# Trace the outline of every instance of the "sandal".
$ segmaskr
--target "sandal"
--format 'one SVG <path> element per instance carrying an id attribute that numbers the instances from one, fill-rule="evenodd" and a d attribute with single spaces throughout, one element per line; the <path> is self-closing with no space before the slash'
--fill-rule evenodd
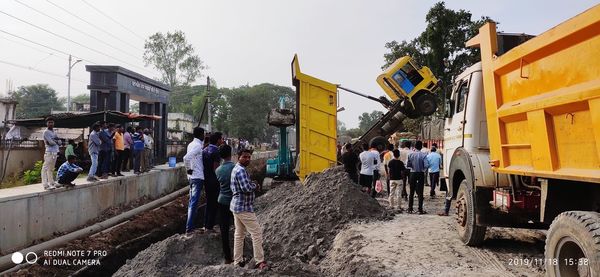
<path id="1" fill-rule="evenodd" d="M 264 270 L 268 269 L 268 266 L 266 262 L 264 261 L 259 263 L 255 266 L 255 269 Z"/>

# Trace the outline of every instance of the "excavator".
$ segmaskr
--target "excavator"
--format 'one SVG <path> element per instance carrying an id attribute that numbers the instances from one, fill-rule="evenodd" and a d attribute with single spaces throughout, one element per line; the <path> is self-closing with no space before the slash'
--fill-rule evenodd
<path id="1" fill-rule="evenodd" d="M 383 148 L 388 141 L 384 138 L 401 129 L 404 118 L 417 118 L 423 116 L 429 116 L 435 113 L 437 109 L 437 94 L 441 83 L 427 66 L 420 66 L 409 56 L 403 56 L 390 65 L 375 79 L 390 99 L 383 96 L 378 98 L 335 84 L 327 82 L 301 72 L 296 54 L 292 61 L 292 78 L 293 84 L 296 88 L 296 106 L 295 113 L 289 109 L 284 109 L 282 104 L 280 108 L 271 110 L 268 119 L 269 124 L 280 128 L 281 132 L 278 157 L 268 161 L 268 175 L 288 178 L 297 176 L 302 180 L 310 173 L 319 171 L 337 164 L 337 94 L 339 89 L 380 103 L 388 110 L 380 119 L 353 144 L 353 149 L 359 149 L 363 143 L 370 143 L 374 140 L 379 148 Z M 297 150 L 294 158 L 288 148 L 285 128 L 292 125 L 296 126 L 296 140 Z"/>

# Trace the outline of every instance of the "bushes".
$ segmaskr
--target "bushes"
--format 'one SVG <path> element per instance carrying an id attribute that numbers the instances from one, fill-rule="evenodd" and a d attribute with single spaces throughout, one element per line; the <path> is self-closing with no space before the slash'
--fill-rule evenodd
<path id="1" fill-rule="evenodd" d="M 37 161 L 34 165 L 33 169 L 25 171 L 23 177 L 23 183 L 26 185 L 37 183 L 41 182 L 41 173 L 43 162 L 44 161 Z"/>

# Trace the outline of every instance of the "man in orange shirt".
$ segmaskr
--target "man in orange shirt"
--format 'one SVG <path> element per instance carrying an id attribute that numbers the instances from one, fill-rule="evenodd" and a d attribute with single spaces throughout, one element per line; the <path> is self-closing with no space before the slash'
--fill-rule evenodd
<path id="1" fill-rule="evenodd" d="M 112 172 L 111 172 L 113 176 L 125 176 L 121 174 L 122 162 L 125 146 L 124 138 L 123 134 L 124 130 L 123 126 L 119 125 L 116 125 L 116 131 L 113 137 L 115 150 L 115 156 L 112 167 Z"/>

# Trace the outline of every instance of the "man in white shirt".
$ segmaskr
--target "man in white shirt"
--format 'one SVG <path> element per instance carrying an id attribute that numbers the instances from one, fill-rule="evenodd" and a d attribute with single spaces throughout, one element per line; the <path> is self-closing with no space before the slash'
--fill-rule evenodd
<path id="1" fill-rule="evenodd" d="M 373 181 L 373 177 L 374 161 L 375 163 L 374 157 L 369 150 L 366 142 L 363 146 L 363 152 L 359 154 L 359 159 L 361 164 L 360 168 L 359 183 L 361 186 L 363 191 L 366 191 L 369 195 Z"/>
<path id="2" fill-rule="evenodd" d="M 193 132 L 194 140 L 188 145 L 186 154 L 183 158 L 185 166 L 187 170 L 188 178 L 190 182 L 190 192 L 186 228 L 186 234 L 189 234 L 195 227 L 194 221 L 196 220 L 197 209 L 204 180 L 204 171 L 202 154 L 203 148 L 204 129 L 200 127 L 196 127 Z"/>
<path id="3" fill-rule="evenodd" d="M 407 140 L 406 140 L 402 142 L 402 147 L 400 150 L 400 154 L 399 159 L 405 164 L 403 165 L 407 165 L 408 161 L 408 157 L 411 152 L 412 152 L 411 147 L 411 142 Z M 406 168 L 403 173 L 402 176 L 402 184 L 401 197 L 405 199 L 406 200 L 408 196 L 406 188 L 408 184 L 408 177 L 410 173 L 410 168 Z"/>

